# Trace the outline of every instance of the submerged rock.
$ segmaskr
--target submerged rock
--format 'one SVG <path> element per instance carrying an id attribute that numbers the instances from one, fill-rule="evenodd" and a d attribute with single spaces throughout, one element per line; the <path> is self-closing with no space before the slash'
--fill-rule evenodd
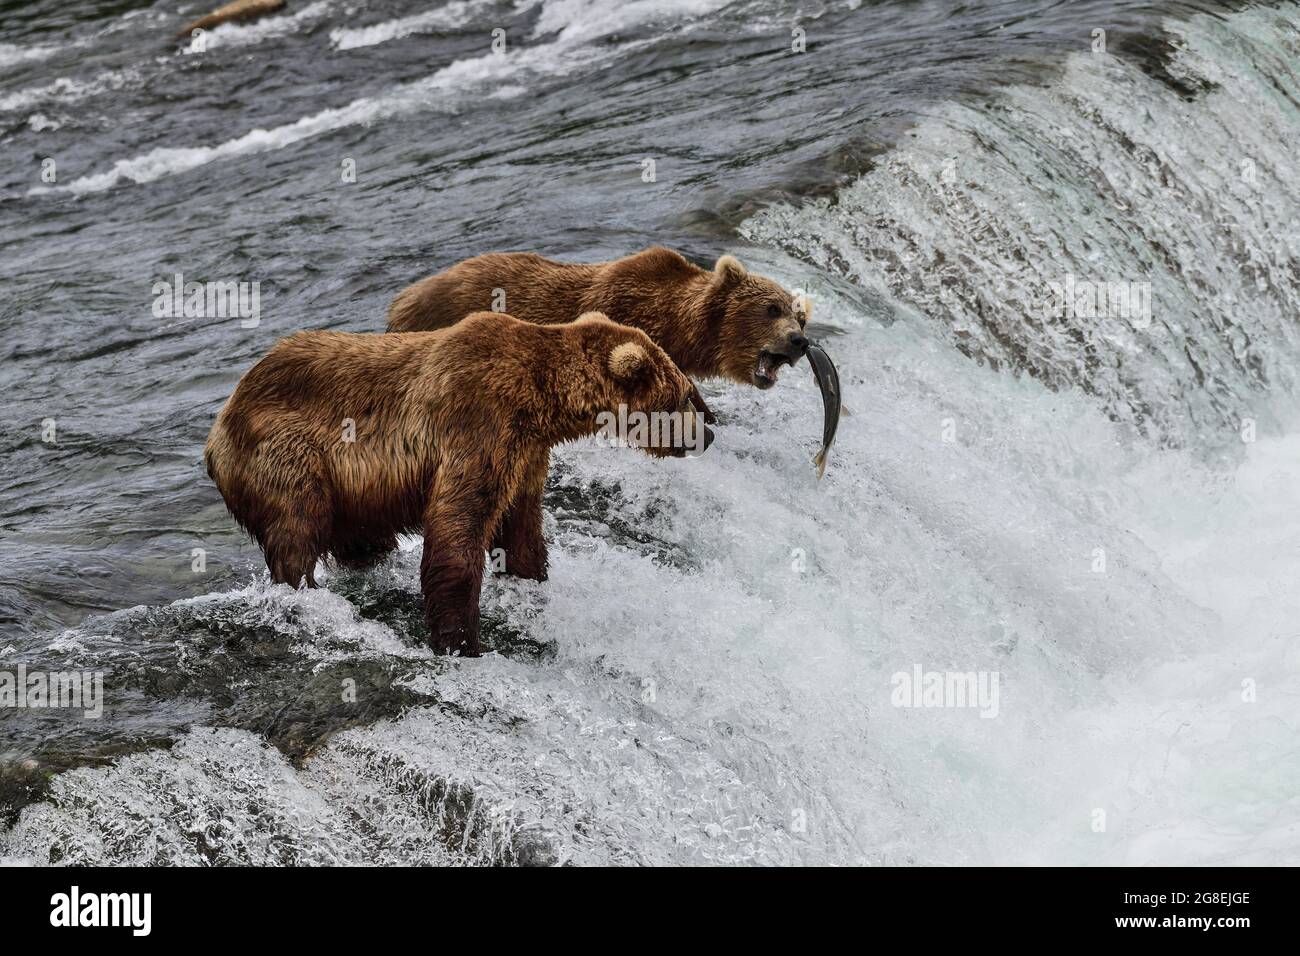
<path id="1" fill-rule="evenodd" d="M 302 762 L 339 730 L 370 724 L 432 699 L 408 686 L 415 677 L 436 675 L 445 664 L 441 660 L 364 651 L 365 618 L 356 617 L 356 633 L 349 637 L 333 634 L 325 624 L 302 620 L 304 611 L 290 591 L 279 595 L 253 590 L 251 599 L 235 595 L 158 607 L 143 607 L 92 619 L 43 646 L 8 655 L 5 666 L 49 673 L 82 672 L 101 675 L 103 712 L 92 719 L 70 708 L 0 709 L 0 826 L 8 825 L 23 807 L 44 797 L 54 776 L 74 768 L 106 766 L 131 753 L 168 747 L 195 725 L 236 728 L 259 734 L 292 761 Z"/>
<path id="2" fill-rule="evenodd" d="M 143 606 L 91 619 L 43 644 L 5 655 L 3 667 L 45 673 L 93 673 L 101 675 L 103 712 L 92 718 L 70 708 L 0 709 L 0 829 L 11 825 L 24 807 L 46 798 L 56 776 L 77 768 L 104 768 L 131 754 L 167 749 L 197 726 L 235 729 L 256 734 L 300 768 L 339 732 L 394 718 L 411 708 L 439 704 L 435 679 L 453 663 L 424 650 L 423 604 L 420 595 L 386 583 L 381 575 L 345 574 L 331 580 L 338 593 L 308 593 L 256 587 L 158 607 Z M 553 657 L 553 649 L 527 637 L 489 608 L 483 619 L 484 646 L 502 655 L 536 661 Z"/>

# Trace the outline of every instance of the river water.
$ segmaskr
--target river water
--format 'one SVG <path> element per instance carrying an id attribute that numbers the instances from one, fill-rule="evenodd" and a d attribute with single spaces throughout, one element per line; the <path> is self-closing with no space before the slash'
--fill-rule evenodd
<path id="1" fill-rule="evenodd" d="M 1019 1 L 1015 3 L 517 0 L 296 2 L 260 22 L 215 28 L 201 46 L 167 40 L 203 3 L 0 2 L 0 329 L 0 669 L 101 672 L 105 712 L 0 709 L 0 859 L 44 863 L 1300 863 L 1300 436 L 1297 398 L 1300 220 L 1300 5 Z M 421 645 L 417 541 L 369 574 L 328 573 L 313 593 L 269 586 L 259 554 L 229 518 L 200 461 L 207 429 L 240 375 L 281 336 L 301 328 L 380 331 L 388 300 L 408 282 L 488 249 L 529 249 L 575 261 L 617 257 L 655 242 L 708 262 L 724 251 L 814 297 L 816 334 L 838 362 L 847 407 L 825 479 L 815 480 L 821 401 L 802 364 L 769 392 L 704 382 L 721 424 L 708 455 L 675 462 L 582 442 L 557 450 L 547 494 L 550 581 L 484 581 L 485 658 L 438 660 Z M 261 322 L 154 315 L 154 283 L 184 279 L 259 282 Z M 897 675 L 916 671 L 996 675 L 997 708 L 897 706 Z M 1067 283 L 1122 284 L 1150 308 L 1052 308 Z"/>

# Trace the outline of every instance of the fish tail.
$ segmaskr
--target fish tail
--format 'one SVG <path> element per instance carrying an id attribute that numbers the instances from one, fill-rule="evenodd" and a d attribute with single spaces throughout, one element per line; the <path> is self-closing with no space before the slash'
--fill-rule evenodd
<path id="1" fill-rule="evenodd" d="M 813 463 L 818 467 L 818 480 L 823 479 L 827 461 L 827 453 L 828 449 L 823 449 L 814 456 Z"/>

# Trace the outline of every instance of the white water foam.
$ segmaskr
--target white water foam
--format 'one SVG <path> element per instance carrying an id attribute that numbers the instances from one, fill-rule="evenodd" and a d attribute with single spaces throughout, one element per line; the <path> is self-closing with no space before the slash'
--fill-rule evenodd
<path id="1" fill-rule="evenodd" d="M 834 198 L 803 206 L 775 205 L 744 225 L 745 235 L 910 303 L 948 329 L 959 346 L 985 359 L 1026 369 L 1054 384 L 1086 384 L 1113 413 L 1178 444 L 1203 444 L 1213 431 L 1230 441 L 1244 418 L 1266 420 L 1274 429 L 1300 387 L 1300 331 L 1294 321 L 1300 301 L 1292 263 L 1300 245 L 1300 202 L 1291 186 L 1299 172 L 1292 147 L 1300 129 L 1295 107 L 1300 81 L 1283 54 L 1295 30 L 1271 12 L 1256 10 L 1222 20 L 1202 18 L 1166 25 L 1177 47 L 1168 71 L 1193 86 L 1211 84 L 1195 101 L 1147 76 L 1124 55 L 1074 54 L 1051 86 L 1008 89 L 992 106 L 944 104 L 871 171 Z M 1152 305 L 1149 318 L 1051 318 L 1042 308 L 1071 277 L 1079 281 L 1148 283 Z"/>
<path id="2" fill-rule="evenodd" d="M 38 104 L 49 104 L 53 106 L 69 105 L 94 96 L 123 89 L 138 82 L 142 74 L 137 68 L 122 70 L 106 71 L 85 82 L 71 77 L 60 77 L 49 83 L 23 89 L 0 96 L 0 112 L 16 112 L 28 109 Z"/>
<path id="3" fill-rule="evenodd" d="M 40 113 L 35 113 L 28 117 L 28 125 L 31 130 L 35 132 L 40 132 L 57 130 L 63 126 L 64 120 L 50 117 Z"/>
<path id="4" fill-rule="evenodd" d="M 367 800 L 366 826 L 358 826 L 355 805 L 335 805 L 324 766 L 309 786 L 277 751 L 253 734 L 234 730 L 196 729 L 169 751 L 156 751 L 125 757 L 107 772 L 75 770 L 56 779 L 54 802 L 33 808 L 25 817 L 13 841 L 36 851 L 29 857 L 8 851 L 0 862 L 36 860 L 71 864 L 176 865 L 359 865 L 389 859 L 387 843 L 401 848 L 403 861 L 428 865 L 447 865 L 456 861 L 430 830 L 428 822 L 390 794 L 373 792 Z M 82 836 L 113 815 L 120 822 L 88 845 Z M 359 796 L 354 776 L 350 798 Z"/>
<path id="5" fill-rule="evenodd" d="M 175 602 L 172 607 L 201 609 L 206 613 L 231 608 L 256 619 L 264 626 L 296 638 L 301 642 L 293 648 L 305 657 L 322 663 L 379 658 L 425 660 L 436 656 L 430 648 L 404 644 L 384 625 L 363 619 L 347 600 L 325 589 L 296 591 L 285 586 L 271 584 L 263 578 L 237 590 L 212 594 Z M 329 575 L 322 567 L 321 581 L 327 582 Z"/>
<path id="6" fill-rule="evenodd" d="M 113 92 L 139 84 L 146 73 L 139 66 L 124 69 L 104 71 L 88 79 L 67 76 L 0 96 L 0 111 L 20 111 L 41 103 L 66 105 L 108 92 Z M 290 15 L 267 18 L 246 24 L 230 23 L 206 31 L 201 52 L 195 39 L 180 49 L 182 56 L 200 56 L 215 50 L 253 45 L 268 39 L 293 33 L 330 14 L 332 5 L 327 0 L 319 0 Z M 59 52 L 93 44 L 97 39 L 83 39 L 64 46 L 52 45 L 30 48 L 15 48 L 0 44 L 0 65 L 48 58 Z M 95 37 L 100 37 L 133 27 L 129 24 L 117 23 L 100 31 Z M 173 64 L 173 57 L 168 55 L 155 58 L 155 64 L 166 70 Z M 162 25 L 151 22 L 144 30 L 154 30 Z"/>
<path id="7" fill-rule="evenodd" d="M 349 50 L 377 45 L 422 33 L 435 32 L 467 26 L 479 11 L 497 6 L 494 0 L 454 0 L 431 10 L 363 27 L 344 27 L 330 30 L 330 42 L 338 50 Z M 537 0 L 522 0 L 515 8 L 515 16 L 535 5 Z"/>
<path id="8" fill-rule="evenodd" d="M 65 48 L 57 44 L 37 44 L 26 46 L 0 42 L 0 70 L 20 64 L 48 59 Z"/>
<path id="9" fill-rule="evenodd" d="M 709 15 L 729 5 L 732 0 L 631 0 L 617 4 L 610 4 L 601 0 L 546 0 L 531 36 L 535 39 L 554 34 L 559 42 L 568 44 L 588 42 L 642 27 L 653 25 L 661 35 L 683 24 Z"/>

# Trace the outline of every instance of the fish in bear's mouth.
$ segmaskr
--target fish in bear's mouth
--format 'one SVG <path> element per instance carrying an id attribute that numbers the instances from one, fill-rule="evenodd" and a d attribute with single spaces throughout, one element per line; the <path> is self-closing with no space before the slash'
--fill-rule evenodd
<path id="1" fill-rule="evenodd" d="M 755 385 L 761 389 L 768 389 L 775 385 L 778 379 L 780 368 L 784 365 L 793 365 L 794 360 L 789 355 L 762 350 L 758 355 L 753 375 Z"/>

